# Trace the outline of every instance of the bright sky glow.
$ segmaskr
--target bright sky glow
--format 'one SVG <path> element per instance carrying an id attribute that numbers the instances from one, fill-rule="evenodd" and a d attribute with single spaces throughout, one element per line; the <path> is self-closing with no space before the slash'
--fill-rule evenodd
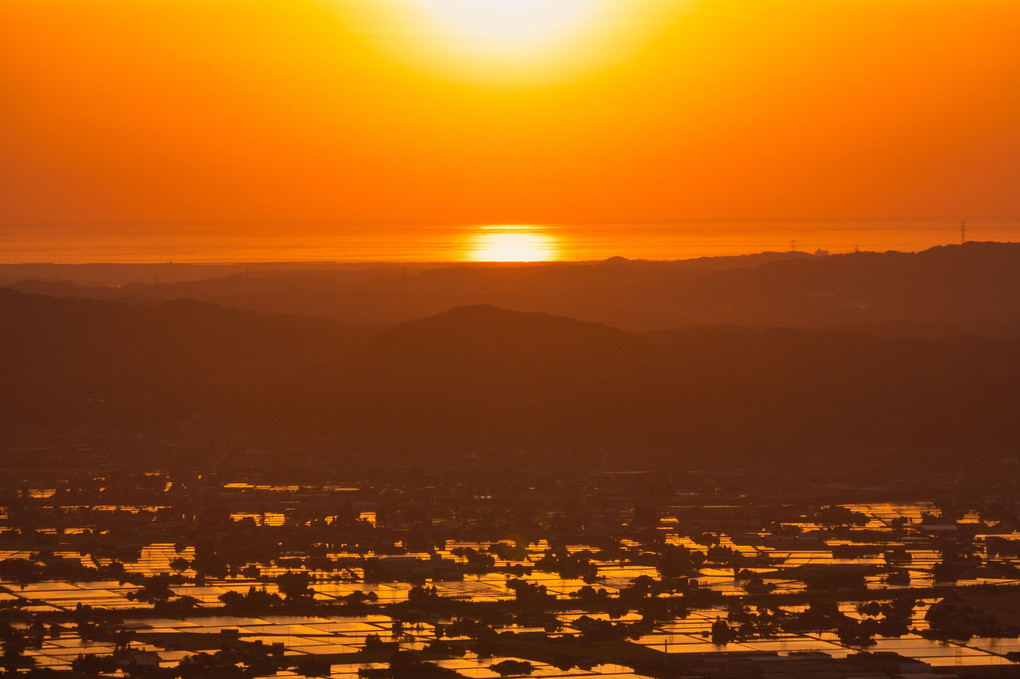
<path id="1" fill-rule="evenodd" d="M 670 256 L 699 242 L 703 253 L 722 254 L 721 223 L 788 225 L 766 237 L 748 231 L 739 238 L 771 249 L 797 247 L 914 249 L 938 242 L 935 225 L 968 222 L 968 238 L 987 238 L 982 226 L 1020 220 L 1016 178 L 1020 175 L 1019 1 L 992 0 L 515 0 L 350 0 L 0 0 L 0 259 L 146 258 L 250 261 L 286 257 L 420 260 L 427 252 L 462 259 L 468 243 L 461 224 L 551 224 L 561 252 L 585 258 L 595 225 L 615 228 L 610 240 L 634 256 Z M 821 225 L 900 223 L 935 229 L 916 238 L 877 230 L 833 240 Z M 682 229 L 683 241 L 646 247 L 631 224 L 696 224 Z M 378 230 L 401 225 L 432 225 L 417 233 Z"/>

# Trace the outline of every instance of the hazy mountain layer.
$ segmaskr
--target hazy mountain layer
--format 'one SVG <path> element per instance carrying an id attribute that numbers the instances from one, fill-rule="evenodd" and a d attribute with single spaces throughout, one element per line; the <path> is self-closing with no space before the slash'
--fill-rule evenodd
<path id="1" fill-rule="evenodd" d="M 28 295 L 0 289 L 0 372 L 4 385 L 0 410 L 5 426 L 90 424 L 121 427 L 184 426 L 197 430 L 221 429 L 332 436 L 338 444 L 428 458 L 466 450 L 540 450 L 549 455 L 622 455 L 682 460 L 725 451 L 753 460 L 858 449 L 881 450 L 892 448 L 1010 449 L 1020 442 L 1020 340 L 967 337 L 906 341 L 841 332 L 711 327 L 638 334 L 550 315 L 513 312 L 486 306 L 460 308 L 382 330 L 354 329 L 332 321 L 236 311 L 184 300 L 153 307 Z"/>
<path id="2" fill-rule="evenodd" d="M 336 318 L 352 323 L 374 322 L 398 323 L 466 305 L 487 304 L 523 311 L 539 311 L 607 324 L 634 331 L 677 328 L 703 324 L 778 325 L 807 328 L 850 327 L 887 335 L 975 333 L 1020 336 L 1020 244 L 967 243 L 963 246 L 938 247 L 921 253 L 860 253 L 826 256 L 791 253 L 671 262 L 646 262 L 615 259 L 597 263 L 558 263 L 539 265 L 416 265 L 405 268 L 390 266 L 365 269 L 256 271 L 158 286 L 150 283 L 110 287 L 82 287 L 69 283 L 24 281 L 14 286 L 26 292 L 130 301 L 147 304 L 183 297 L 265 312 L 305 314 Z"/>

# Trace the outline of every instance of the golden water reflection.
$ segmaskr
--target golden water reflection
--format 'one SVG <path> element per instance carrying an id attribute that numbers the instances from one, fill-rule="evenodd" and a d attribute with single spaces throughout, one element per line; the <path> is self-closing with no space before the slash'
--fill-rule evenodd
<path id="1" fill-rule="evenodd" d="M 960 222 L 751 223 L 697 222 L 643 224 L 533 224 L 478 227 L 461 224 L 427 225 L 320 223 L 273 223 L 244 231 L 239 224 L 174 224 L 164 233 L 155 236 L 148 225 L 136 225 L 107 231 L 59 225 L 17 234 L 0 232 L 0 251 L 10 255 L 7 261 L 80 263 L 93 262 L 203 263 L 304 262 L 324 263 L 534 261 L 560 260 L 587 262 L 604 260 L 616 256 L 630 259 L 669 260 L 789 251 L 842 253 L 895 250 L 909 252 L 960 242 Z M 967 222 L 967 237 L 979 241 L 1020 242 L 1020 222 L 1008 222 Z"/>
<path id="2" fill-rule="evenodd" d="M 523 262 L 556 260 L 561 258 L 561 245 L 558 238 L 546 227 L 531 225 L 494 225 L 481 227 L 468 236 L 462 252 L 462 259 L 477 262 Z"/>

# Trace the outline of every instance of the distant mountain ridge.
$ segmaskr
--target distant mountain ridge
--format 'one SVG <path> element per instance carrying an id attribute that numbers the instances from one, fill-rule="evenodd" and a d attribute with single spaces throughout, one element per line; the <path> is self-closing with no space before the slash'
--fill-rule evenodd
<path id="1" fill-rule="evenodd" d="M 501 449 L 536 450 L 540 460 L 604 451 L 625 459 L 689 460 L 706 454 L 762 461 L 861 449 L 1015 450 L 1020 439 L 1020 340 L 956 337 L 906 341 L 843 332 L 709 326 L 640 334 L 548 314 L 516 312 L 485 305 L 460 308 L 384 329 L 354 328 L 334 321 L 240 311 L 185 300 L 149 307 L 91 300 L 57 299 L 0 289 L 0 427 L 54 427 L 85 425 L 116 428 L 187 427 L 196 431 L 245 431 L 330 438 L 339 446 L 420 460 L 444 459 L 453 451 Z"/>
<path id="2" fill-rule="evenodd" d="M 351 323 L 396 323 L 437 314 L 453 307 L 486 304 L 523 311 L 543 312 L 606 324 L 632 331 L 659 330 L 707 324 L 773 325 L 807 328 L 867 328 L 884 333 L 907 332 L 906 325 L 920 326 L 916 333 L 954 334 L 969 333 L 1020 336 L 1020 244 L 970 242 L 960 246 L 943 246 L 917 253 L 858 253 L 833 255 L 794 253 L 672 262 L 629 261 L 617 258 L 601 263 L 558 263 L 523 265 L 381 267 L 358 271 L 289 270 L 269 271 L 160 285 L 138 284 L 115 288 L 81 287 L 61 282 L 23 281 L 12 285 L 19 290 L 56 296 L 77 296 L 151 304 L 177 297 L 188 297 L 227 306 L 273 313 L 292 313 L 336 318 Z"/>

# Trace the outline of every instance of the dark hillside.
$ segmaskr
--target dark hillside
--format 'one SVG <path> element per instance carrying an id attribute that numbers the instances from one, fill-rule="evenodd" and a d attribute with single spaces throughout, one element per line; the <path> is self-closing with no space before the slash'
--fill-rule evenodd
<path id="1" fill-rule="evenodd" d="M 5 387 L 0 397 L 4 419 L 25 422 L 73 422 L 78 420 L 135 424 L 174 422 L 226 400 L 249 398 L 249 389 L 276 380 L 303 366 L 312 365 L 349 350 L 375 330 L 349 327 L 336 321 L 307 317 L 264 314 L 220 307 L 191 300 L 175 300 L 152 307 L 69 298 L 58 299 L 0 288 L 0 371 Z"/>
<path id="2" fill-rule="evenodd" d="M 151 307 L 0 292 L 0 420 L 6 425 L 145 427 L 182 425 L 195 432 L 224 430 L 332 437 L 339 445 L 417 460 L 450 458 L 465 451 L 530 451 L 539 464 L 611 454 L 616 461 L 665 460 L 681 464 L 707 456 L 754 462 L 894 449 L 1015 450 L 1020 438 L 1020 340 L 960 336 L 919 340 L 891 339 L 845 332 L 712 325 L 643 335 L 546 314 L 515 312 L 488 306 L 464 307 L 376 332 L 321 319 L 259 314 L 182 300 Z"/>
<path id="3" fill-rule="evenodd" d="M 1006 448 L 1020 441 L 1016 414 L 1020 409 L 1020 341 L 953 337 L 923 341 L 873 338 L 844 332 L 812 332 L 779 328 L 763 330 L 723 326 L 642 335 L 540 314 L 526 314 L 473 306 L 389 329 L 351 358 L 323 368 L 313 380 L 300 379 L 279 392 L 288 395 L 258 417 L 262 422 L 330 431 L 342 439 L 413 453 L 446 448 L 528 448 L 579 452 L 610 449 L 629 455 L 686 457 L 710 451 L 771 456 L 863 448 L 881 451 L 891 447 Z"/>

